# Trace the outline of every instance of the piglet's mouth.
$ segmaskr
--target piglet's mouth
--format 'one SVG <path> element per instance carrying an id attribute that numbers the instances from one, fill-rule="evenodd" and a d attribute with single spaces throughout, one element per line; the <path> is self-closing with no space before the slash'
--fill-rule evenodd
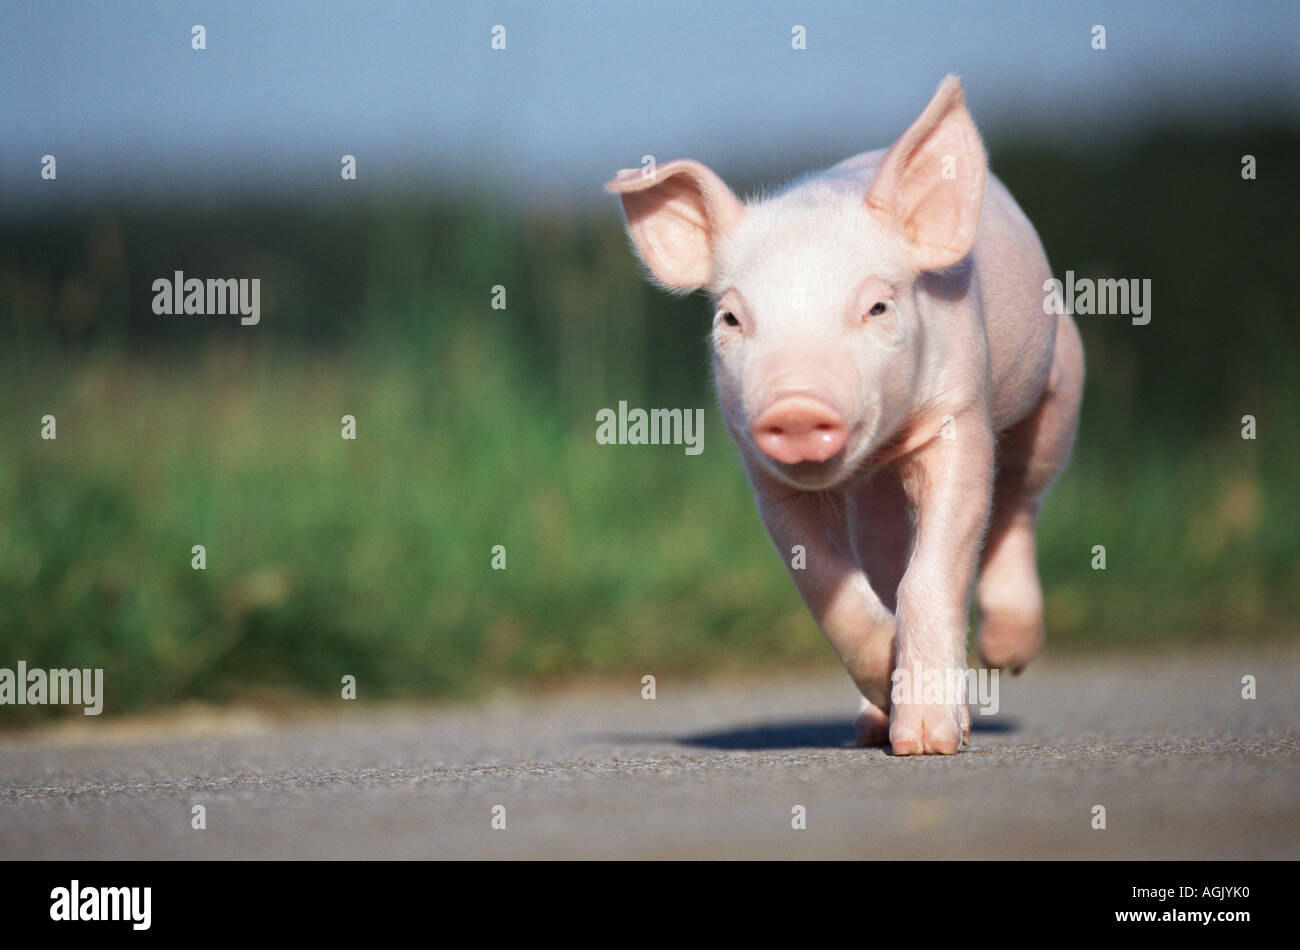
<path id="1" fill-rule="evenodd" d="M 842 453 L 825 462 L 804 462 L 788 465 L 777 463 L 773 466 L 784 481 L 796 488 L 807 491 L 819 491 L 834 487 L 840 480 L 844 470 Z"/>
<path id="2" fill-rule="evenodd" d="M 797 489 L 805 491 L 820 491 L 836 487 L 852 477 L 854 468 L 850 460 L 853 456 L 853 443 L 857 440 L 850 438 L 844 447 L 823 461 L 808 460 L 792 463 L 785 463 L 766 455 L 762 457 L 767 466 L 781 481 Z"/>

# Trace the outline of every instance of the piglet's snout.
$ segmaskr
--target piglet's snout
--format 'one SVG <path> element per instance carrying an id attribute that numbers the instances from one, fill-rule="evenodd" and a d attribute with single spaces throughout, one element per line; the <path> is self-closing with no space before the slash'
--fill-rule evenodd
<path id="1" fill-rule="evenodd" d="M 842 449 L 847 439 L 848 427 L 843 415 L 826 403 L 810 396 L 797 395 L 778 398 L 764 410 L 753 424 L 752 435 L 756 445 L 767 455 L 785 464 L 826 461 Z"/>

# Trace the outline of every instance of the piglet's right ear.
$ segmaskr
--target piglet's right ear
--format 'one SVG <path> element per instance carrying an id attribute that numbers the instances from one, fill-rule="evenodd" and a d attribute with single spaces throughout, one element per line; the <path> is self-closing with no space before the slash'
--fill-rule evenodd
<path id="1" fill-rule="evenodd" d="M 655 278 L 668 287 L 681 290 L 693 290 L 711 284 L 714 274 L 714 253 L 721 239 L 732 230 L 744 212 L 744 206 L 722 180 L 706 166 L 693 160 L 676 160 L 658 166 L 650 176 L 641 169 L 624 170 L 605 186 L 609 191 L 621 196 L 629 230 L 640 256 Z"/>

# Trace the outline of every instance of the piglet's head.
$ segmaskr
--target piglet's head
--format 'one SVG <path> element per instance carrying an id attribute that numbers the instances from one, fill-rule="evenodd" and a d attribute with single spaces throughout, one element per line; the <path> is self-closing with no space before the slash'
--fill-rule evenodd
<path id="1" fill-rule="evenodd" d="M 970 253 L 977 232 L 986 176 L 984 152 L 955 77 L 947 78 L 918 119 L 880 159 L 875 174 L 852 161 L 773 196 L 743 203 L 712 170 L 693 160 L 671 161 L 645 176 L 640 169 L 623 172 L 606 186 L 622 198 L 631 239 L 654 280 L 674 293 L 705 289 L 715 302 L 712 338 L 715 375 L 724 416 L 742 451 L 790 486 L 807 490 L 831 488 L 859 471 L 875 450 L 895 437 L 913 412 L 937 352 L 917 305 L 916 283 L 925 272 L 953 267 Z"/>

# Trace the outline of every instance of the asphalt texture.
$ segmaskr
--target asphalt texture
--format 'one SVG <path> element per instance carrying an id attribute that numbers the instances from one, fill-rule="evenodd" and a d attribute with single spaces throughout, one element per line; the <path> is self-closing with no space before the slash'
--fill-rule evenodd
<path id="1" fill-rule="evenodd" d="M 641 699 L 641 681 L 539 695 L 504 695 L 474 706 L 380 707 L 340 700 L 338 712 L 286 719 L 242 711 L 173 714 L 142 722 L 104 718 L 0 736 L 0 855 L 6 858 L 117 859 L 408 858 L 1049 858 L 1297 858 L 1300 849 L 1300 646 L 1273 644 L 1137 656 L 1043 658 L 1020 677 L 1002 677 L 997 715 L 974 715 L 971 747 L 952 757 L 893 757 L 886 748 L 851 748 L 856 692 L 839 668 L 815 674 L 683 681 L 659 676 L 655 700 Z M 1256 677 L 1256 699 L 1241 697 L 1246 675 Z M 206 829 L 192 828 L 195 805 L 203 805 Z"/>

